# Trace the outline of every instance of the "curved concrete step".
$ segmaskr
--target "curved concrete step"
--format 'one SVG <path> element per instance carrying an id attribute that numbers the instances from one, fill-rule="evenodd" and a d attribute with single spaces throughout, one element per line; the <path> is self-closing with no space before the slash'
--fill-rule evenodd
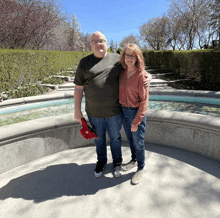
<path id="1" fill-rule="evenodd" d="M 70 89 L 75 88 L 75 84 L 72 82 L 68 82 L 70 83 L 63 84 L 58 86 L 58 89 Z"/>

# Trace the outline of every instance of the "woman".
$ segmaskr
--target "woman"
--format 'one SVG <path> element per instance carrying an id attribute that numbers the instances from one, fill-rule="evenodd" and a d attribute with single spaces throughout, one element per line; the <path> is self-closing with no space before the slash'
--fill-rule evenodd
<path id="1" fill-rule="evenodd" d="M 129 170 L 137 165 L 137 171 L 132 178 L 132 184 L 138 184 L 141 180 L 143 174 L 143 170 L 145 165 L 145 152 L 144 137 L 146 122 L 146 113 L 148 105 L 149 99 L 149 94 L 148 87 L 143 86 L 144 81 L 147 80 L 147 73 L 145 69 L 144 61 L 142 53 L 138 46 L 135 44 L 128 44 L 122 53 L 120 61 L 124 69 L 123 70 L 120 75 L 119 97 L 119 101 L 122 106 L 123 124 L 124 129 L 129 142 L 132 155 L 132 158 L 130 162 L 123 166 L 123 171 Z"/>

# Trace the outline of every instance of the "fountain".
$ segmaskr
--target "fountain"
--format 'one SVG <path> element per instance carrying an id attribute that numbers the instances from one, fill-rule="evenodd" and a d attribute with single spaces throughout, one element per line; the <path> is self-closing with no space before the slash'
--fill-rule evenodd
<path id="1" fill-rule="evenodd" d="M 18 109 L 20 110 L 35 107 L 40 107 L 40 111 L 45 103 L 46 109 L 48 113 L 50 104 L 55 104 L 55 106 L 62 104 L 69 106 L 70 110 L 65 114 L 60 114 L 56 116 L 51 116 L 39 118 L 35 115 L 30 116 L 31 120 L 0 127 L 0 145 L 1 143 L 0 151 L 2 159 L 0 169 L 0 174 L 15 167 L 44 156 L 68 149 L 83 146 L 93 143 L 95 141 L 84 140 L 79 133 L 79 124 L 74 120 L 73 110 L 74 105 L 70 106 L 66 103 L 73 100 L 73 94 L 65 94 L 46 95 L 9 100 L 1 103 L 2 111 L 10 111 L 14 112 Z M 147 112 L 146 143 L 160 144 L 185 149 L 216 159 L 220 159 L 220 117 L 215 117 L 192 113 L 164 110 L 155 110 L 149 109 Z M 167 89 L 165 90 L 150 89 L 151 101 L 156 100 L 169 100 L 169 104 L 173 98 L 180 101 L 191 101 L 200 102 L 213 105 L 217 108 L 217 112 L 215 116 L 219 116 L 220 92 L 200 91 L 172 90 Z M 122 129 L 123 140 L 127 141 L 125 135 Z M 49 113 L 53 114 L 53 110 Z M 34 150 L 34 154 L 31 152 Z"/>

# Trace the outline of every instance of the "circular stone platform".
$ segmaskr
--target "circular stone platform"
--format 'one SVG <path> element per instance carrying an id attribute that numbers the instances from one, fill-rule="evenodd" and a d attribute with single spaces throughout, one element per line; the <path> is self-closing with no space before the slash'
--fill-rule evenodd
<path id="1" fill-rule="evenodd" d="M 93 176 L 96 160 L 95 146 L 71 149 L 41 158 L 15 168 L 0 175 L 0 212 L 1 218 L 70 218 L 81 217 L 85 218 L 89 217 L 94 218 L 128 218 L 132 217 L 163 218 L 220 218 L 220 163 L 195 153 L 175 148 L 146 144 L 146 162 L 145 173 L 141 183 L 135 186 L 131 184 L 130 180 L 136 169 L 125 173 L 119 178 L 114 178 L 112 174 L 111 154 L 108 146 L 108 164 L 104 176 L 98 179 Z M 130 151 L 126 144 L 122 147 L 124 163 L 130 161 Z"/>

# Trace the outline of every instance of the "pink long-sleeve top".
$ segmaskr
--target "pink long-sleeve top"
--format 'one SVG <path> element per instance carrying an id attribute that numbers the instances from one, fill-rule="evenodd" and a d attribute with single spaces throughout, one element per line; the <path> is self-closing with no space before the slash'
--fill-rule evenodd
<path id="1" fill-rule="evenodd" d="M 127 79 L 126 71 L 125 70 L 121 72 L 119 82 L 119 103 L 125 106 L 130 107 L 137 107 L 139 108 L 134 120 L 133 119 L 132 125 L 137 126 L 140 124 L 144 117 L 146 113 L 148 106 L 149 98 L 149 94 L 148 87 L 145 88 L 143 84 L 147 79 L 147 72 L 145 71 L 138 71 L 131 76 L 131 77 Z"/>

